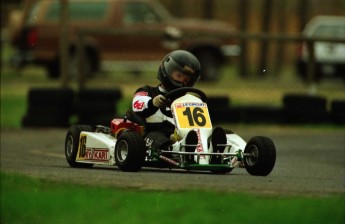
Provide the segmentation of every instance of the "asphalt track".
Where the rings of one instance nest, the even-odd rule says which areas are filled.
[[[302,129],[287,127],[256,127],[248,128],[238,127],[234,130],[246,140],[255,135],[263,135],[272,138],[276,146],[277,152],[276,164],[271,174],[265,177],[250,176],[245,169],[234,169],[231,173],[224,175],[217,175],[206,172],[189,172],[182,170],[178,170],[143,168],[140,172],[128,173],[120,171],[117,167],[101,166],[96,166],[90,169],[78,169],[69,167],[64,157],[64,140],[67,129],[43,129],[1,130],[1,171],[20,173],[30,176],[57,181],[125,188],[156,190],[174,190],[197,189],[239,192],[253,192],[266,194],[311,195],[345,194],[345,131],[340,129],[329,129],[325,130],[306,128]]]

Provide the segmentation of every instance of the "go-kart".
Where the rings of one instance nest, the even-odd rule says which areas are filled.
[[[170,168],[198,171],[209,171],[220,174],[228,173],[236,167],[245,168],[250,175],[264,176],[269,175],[275,165],[276,151],[273,141],[269,137],[256,136],[246,142],[238,135],[229,130],[225,130],[219,127],[213,129],[206,101],[206,95],[199,89],[186,87],[173,90],[165,95],[169,103],[176,127],[174,135],[176,140],[168,149],[154,149],[144,140],[145,136],[144,125],[131,113],[126,113],[125,118],[115,118],[110,123],[110,127],[103,126],[77,125],[71,126],[67,133],[65,141],[65,154],[67,161],[71,167],[90,167],[96,164],[116,166],[123,171],[134,172],[138,171],[143,167]]]

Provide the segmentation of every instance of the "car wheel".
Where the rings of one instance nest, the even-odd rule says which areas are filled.
[[[98,69],[98,60],[97,53],[94,53],[95,54],[94,56],[91,50],[87,50],[82,64],[83,64],[83,74],[85,74],[85,78],[89,78],[93,76],[93,75]],[[77,79],[78,77],[78,60],[79,60],[77,56],[74,52],[71,52],[69,58],[67,75],[69,79]],[[56,79],[60,77],[61,73],[60,65],[60,61],[58,57],[53,61],[49,62],[46,66],[47,73],[48,77],[52,79]]]
[[[324,75],[322,72],[322,68],[321,70],[322,65],[318,63],[315,63],[314,73],[312,77],[308,77],[307,62],[300,60],[296,62],[296,66],[297,72],[299,76],[304,83],[313,82],[314,82],[318,83]]]
[[[55,60],[50,62],[46,65],[47,75],[49,78],[54,79],[58,79],[60,75],[60,67],[58,59]]]
[[[68,78],[73,80],[74,79],[78,79],[79,67],[79,59],[77,54],[73,53],[71,53],[70,58],[68,64]],[[91,55],[87,52],[86,52],[82,62],[84,78],[88,78],[92,77],[93,73],[95,72],[94,67],[95,67],[94,62]]]
[[[197,53],[196,52],[196,56],[201,64],[202,72],[201,80],[204,81],[217,81],[220,77],[221,68],[222,62],[221,58],[217,56],[214,52],[208,50],[204,50]]]
[[[276,150],[273,141],[269,138],[261,136],[257,136],[250,139],[247,144],[244,151],[245,154],[249,154],[251,156],[245,156],[244,161],[245,167],[248,173],[252,175],[259,176],[267,176],[272,170],[275,164],[276,158]]]
[[[65,156],[67,161],[71,167],[86,168],[92,167],[93,165],[94,164],[84,163],[80,163],[76,162],[77,152],[78,154],[79,143],[80,133],[83,131],[93,132],[94,130],[95,129],[91,126],[87,125],[73,125],[68,131],[66,136],[65,143]]]
[[[117,140],[115,148],[115,158],[116,164],[120,170],[128,172],[135,172],[140,170],[145,160],[146,153],[146,149],[144,139],[138,133],[131,131],[124,131]]]

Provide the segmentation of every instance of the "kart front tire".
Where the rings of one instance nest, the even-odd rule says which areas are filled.
[[[93,164],[85,163],[80,163],[76,162],[76,157],[78,152],[79,144],[80,133],[83,131],[91,132],[95,131],[93,127],[88,125],[74,125],[72,126],[71,126],[67,133],[65,141],[65,156],[68,163],[71,167],[82,168],[89,168],[93,166]]]
[[[249,174],[257,176],[267,176],[272,170],[275,164],[276,158],[276,150],[273,141],[269,138],[261,136],[257,136],[250,139],[247,144],[244,151],[245,154],[251,154],[251,156],[246,156],[244,159],[245,168]]]
[[[115,158],[116,164],[120,170],[128,172],[136,172],[140,170],[143,165],[145,161],[146,153],[146,149],[144,139],[138,133],[131,131],[126,131],[121,134],[116,143],[115,148]]]

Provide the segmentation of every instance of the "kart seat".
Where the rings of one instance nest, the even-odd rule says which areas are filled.
[[[135,113],[136,112],[131,111],[127,111],[126,113],[126,117],[128,120],[141,126],[145,126],[145,124],[144,120]]]

